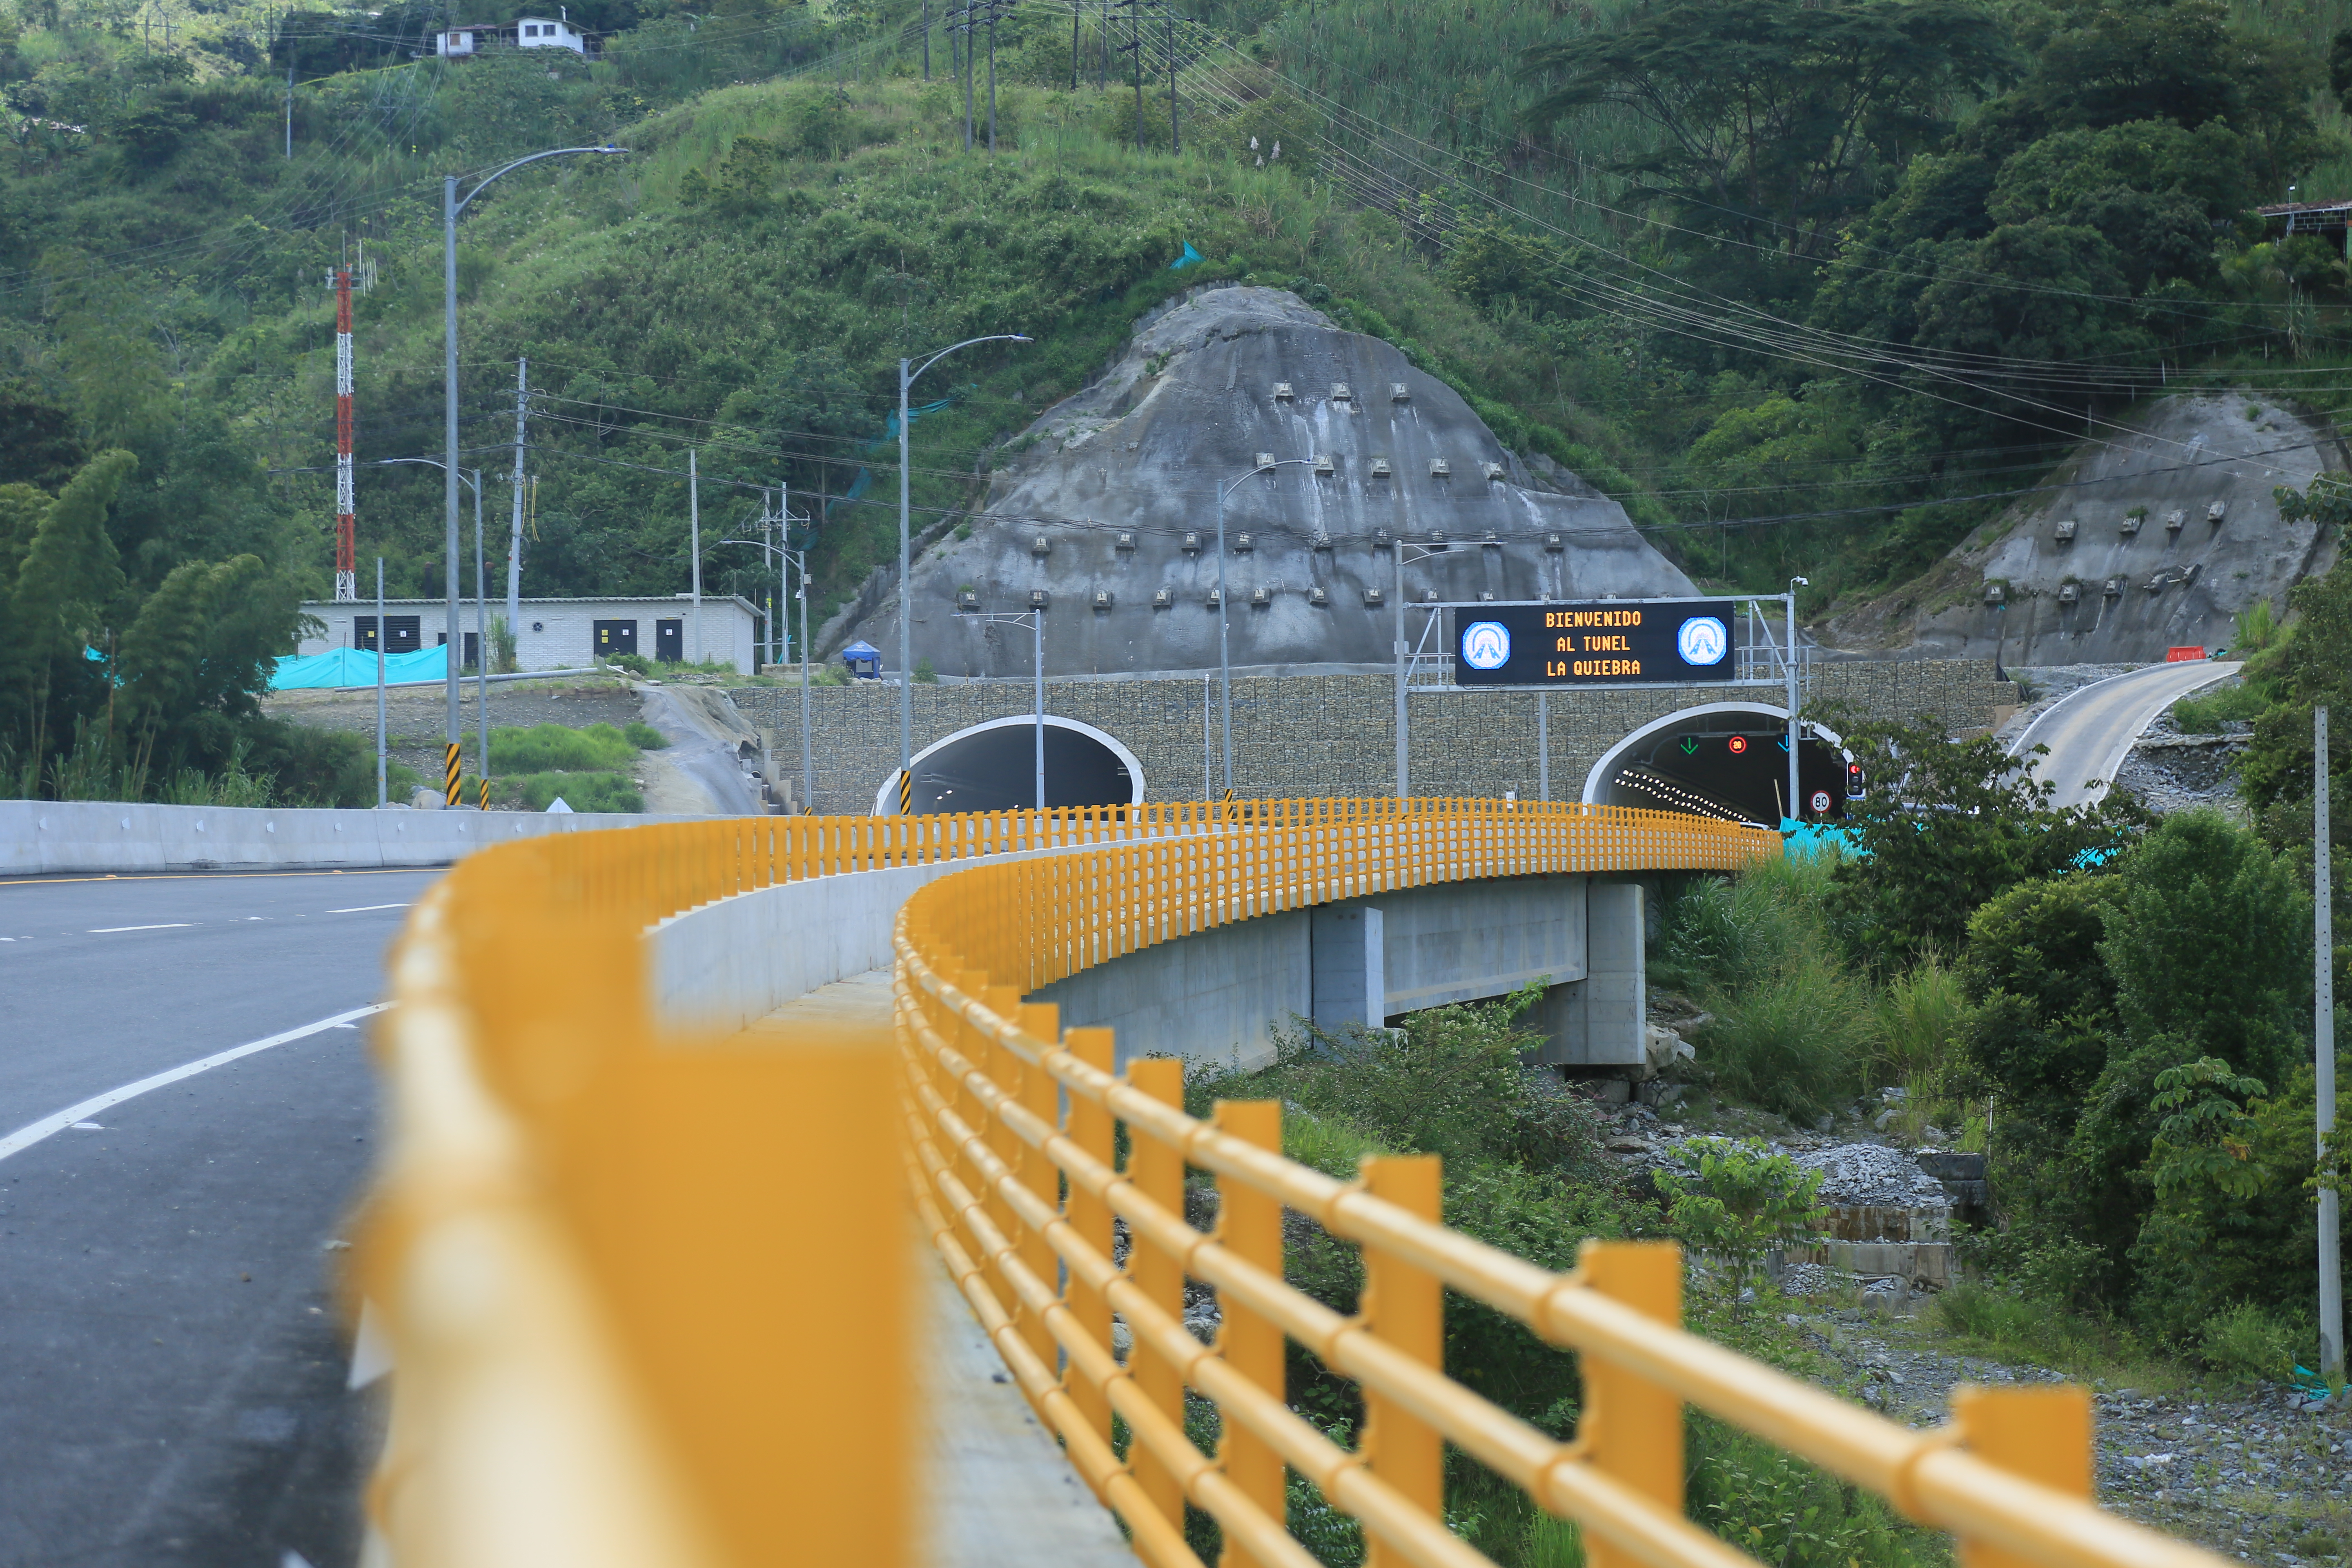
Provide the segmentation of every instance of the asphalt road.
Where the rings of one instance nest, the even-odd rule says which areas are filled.
[[[341,1226],[375,1151],[377,1110],[361,1023],[329,1027],[154,1089],[23,1147],[11,1135],[126,1084],[371,1005],[382,994],[383,950],[433,871],[43,880],[0,884],[0,1567],[284,1568],[289,1551],[318,1568],[349,1568],[359,1553],[358,1489],[377,1434],[380,1393],[347,1394],[348,1352],[332,1289]]]
[[[2021,755],[2037,744],[2049,747],[2049,754],[2032,763],[2033,776],[2057,785],[2052,805],[2059,808],[2092,804],[2104,796],[2132,745],[2158,714],[2181,696],[2241,670],[2238,661],[2204,661],[2153,665],[2094,683],[2068,695],[2035,719],[2012,745],[2011,755]]]

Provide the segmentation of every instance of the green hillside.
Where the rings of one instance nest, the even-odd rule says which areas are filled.
[[[27,672],[130,626],[175,568],[247,558],[278,605],[326,593],[331,563],[332,266],[355,265],[360,460],[437,455],[442,446],[440,181],[545,147],[618,142],[626,157],[571,159],[509,174],[465,216],[460,244],[462,440],[504,531],[518,357],[531,364],[530,594],[671,593],[688,583],[688,452],[702,476],[705,585],[763,595],[769,580],[740,537],[765,484],[790,483],[825,613],[893,549],[895,361],[973,334],[1024,332],[1034,344],[967,352],[923,383],[911,486],[926,527],[971,503],[998,447],[1104,363],[1139,312],[1176,289],[1225,278],[1292,287],[1468,393],[1508,443],[1549,453],[1622,498],[1660,546],[1706,582],[1763,590],[1803,572],[1822,602],[1917,573],[2076,439],[2158,386],[2253,381],[2326,406],[2338,396],[2345,263],[2315,239],[2273,244],[2249,209],[2352,177],[2328,56],[2333,11],[2183,1],[1973,7],[1948,0],[1546,5],[1473,0],[1252,0],[1141,36],[1041,3],[997,27],[993,153],[983,67],[968,152],[950,13],[934,10],[927,79],[918,7],[892,1],[692,14],[613,0],[575,9],[607,34],[600,58],[516,50],[453,64],[416,58],[438,11],[160,13],[24,1],[0,48],[13,145],[0,160],[0,481],[28,484],[21,551],[59,485],[102,450],[134,458],[106,513],[120,583],[94,562],[47,644],[0,649]],[[440,594],[441,477],[399,465],[361,469],[362,577],[380,552],[393,595]],[[103,689],[27,673],[1,718],[20,754],[65,742]],[[184,761],[220,763],[239,719],[165,742]]]

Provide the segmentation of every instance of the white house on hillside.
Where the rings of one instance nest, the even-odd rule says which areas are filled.
[[[572,26],[560,8],[559,19],[524,16],[510,24],[461,25],[436,35],[436,53],[442,58],[463,58],[502,46],[527,48],[563,47],[584,57],[590,53],[590,39],[586,34]]]

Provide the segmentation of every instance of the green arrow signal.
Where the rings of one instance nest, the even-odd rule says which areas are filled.
[[[1694,753],[1697,748],[1697,742],[1696,738],[1686,738],[1681,742],[1681,749],[1685,755]]]

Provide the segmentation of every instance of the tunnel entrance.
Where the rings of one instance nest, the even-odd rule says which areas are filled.
[[[1605,752],[1588,775],[1582,798],[1588,803],[1668,810],[1762,826],[1776,826],[1784,816],[1817,822],[1843,820],[1849,796],[1857,796],[1864,780],[1838,734],[1816,723],[1803,721],[1799,751],[1799,810],[1788,811],[1787,710],[1761,704],[1717,703],[1680,710],[1636,730]]]
[[[1035,719],[1026,715],[987,721],[948,736],[915,754],[908,811],[923,815],[1028,809],[1035,807]],[[1144,777],[1136,756],[1112,736],[1090,725],[1049,715],[1045,720],[1045,805],[1050,807],[1139,804],[1143,799]],[[877,789],[875,814],[894,815],[900,811],[899,776],[895,768]]]

